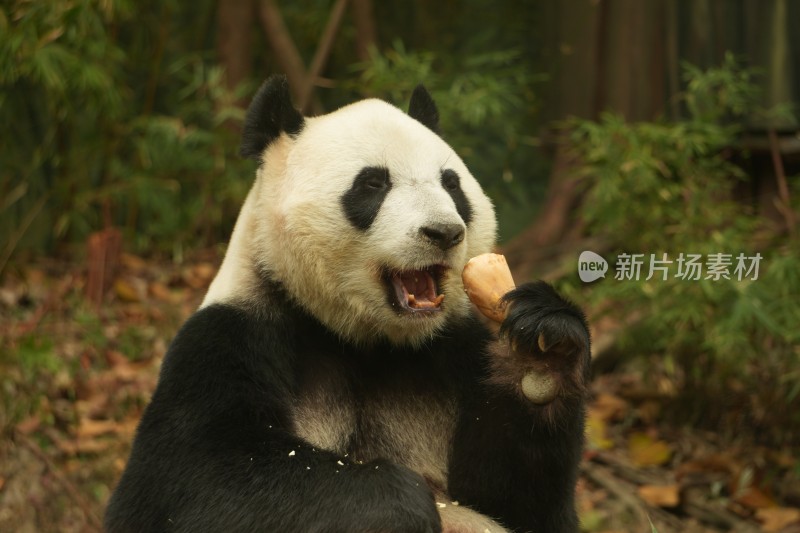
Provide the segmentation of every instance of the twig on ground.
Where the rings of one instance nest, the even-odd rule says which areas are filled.
[[[69,274],[66,278],[61,281],[55,289],[51,291],[47,298],[36,310],[31,318],[24,323],[18,326],[18,333],[23,335],[34,331],[47,313],[60,302],[62,302],[69,289],[73,287],[75,280],[75,274]]]
[[[648,516],[645,510],[646,505],[636,497],[633,490],[615,478],[609,469],[589,462],[583,464],[582,472],[589,480],[605,489],[632,511],[635,517],[635,523],[631,529],[637,531],[646,531],[649,523]]]

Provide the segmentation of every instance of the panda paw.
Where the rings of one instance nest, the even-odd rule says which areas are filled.
[[[556,398],[584,394],[586,385],[589,361],[590,336],[585,318],[580,309],[564,299],[548,284],[540,281],[519,286],[504,296],[509,311],[500,329],[500,357],[495,358],[496,375],[503,381],[514,386],[529,402],[540,405],[551,404]]]

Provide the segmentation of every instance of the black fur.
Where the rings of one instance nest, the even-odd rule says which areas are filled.
[[[491,357],[486,353],[493,336],[474,318],[452,326],[418,350],[379,343],[371,348],[360,348],[338,339],[313,318],[286,300],[279,288],[271,286],[269,311],[216,305],[198,311],[179,332],[163,363],[159,384],[141,422],[126,471],[112,497],[104,522],[108,532],[171,531],[359,532],[380,531],[401,533],[438,532],[442,529],[431,492],[422,476],[377,454],[384,436],[374,435],[374,416],[366,409],[369,399],[391,391],[393,401],[448,396],[458,402],[458,422],[451,444],[447,481],[451,498],[495,518],[516,532],[560,533],[577,531],[573,495],[583,433],[583,397],[569,394],[545,408],[531,405],[507,387],[491,384]],[[347,386],[357,404],[358,420],[345,456],[313,447],[292,434],[292,408],[309,368],[337,368],[347,377]],[[554,336],[567,331],[565,342],[579,342],[569,349],[579,354],[566,371],[585,377],[588,364],[588,334],[577,310],[541,285],[522,286],[508,297],[512,310],[504,329],[518,346],[533,340],[526,332],[543,330]],[[363,465],[350,459],[367,451],[374,451]]]
[[[523,402],[511,395],[487,388],[486,395],[469,398],[461,419],[475,417],[475,423],[462,423],[453,440],[453,454],[450,466],[450,492],[461,501],[481,500],[480,511],[499,518],[516,531],[553,532],[578,531],[578,521],[574,505],[574,493],[583,443],[585,402],[589,377],[590,337],[584,315],[577,307],[560,297],[552,287],[542,281],[519,286],[504,297],[510,308],[500,332],[510,343],[539,360],[545,360],[563,382],[563,391],[553,403],[542,406]],[[539,334],[544,335],[547,345],[544,355],[538,348]]]
[[[301,113],[292,104],[289,85],[287,79],[284,75],[274,75],[264,82],[253,99],[248,109],[243,129],[243,135],[240,151],[241,156],[248,158],[259,160],[267,146],[283,132],[293,135],[299,134],[303,127],[305,122]]]
[[[369,229],[376,217],[384,200],[392,187],[389,171],[386,167],[365,167],[357,175],[351,187],[341,198],[341,203],[347,218],[353,226],[363,231]]]
[[[418,84],[412,93],[410,101],[408,114],[435,133],[439,134],[439,113],[436,105],[430,94],[422,84]]]
[[[441,182],[443,187],[448,193],[454,201],[457,211],[464,222],[467,226],[471,222],[473,214],[471,205],[460,186],[460,177],[453,169],[446,169],[441,172]]]

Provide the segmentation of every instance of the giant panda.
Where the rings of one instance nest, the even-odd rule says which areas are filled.
[[[293,107],[285,77],[271,77],[257,92],[246,116],[240,153],[259,162],[255,180],[238,217],[226,256],[199,310],[181,327],[163,362],[158,385],[138,427],[129,461],[106,510],[105,525],[108,532],[464,532],[577,532],[574,492],[582,446],[590,339],[583,313],[542,281],[520,285],[505,297],[509,312],[498,334],[479,320],[464,293],[460,273],[469,258],[493,249],[497,224],[492,204],[460,158],[438,133],[438,109],[422,85],[412,93],[408,113],[376,99],[361,100],[324,116],[305,118]],[[532,401],[524,394],[520,380],[532,368],[551,374],[556,395],[550,402]]]

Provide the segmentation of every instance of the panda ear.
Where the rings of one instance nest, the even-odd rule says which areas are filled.
[[[240,154],[244,157],[259,160],[265,148],[284,132],[294,136],[302,130],[305,121],[302,115],[292,104],[288,81],[285,75],[274,75],[265,81],[259,89],[249,106],[244,123]]]
[[[413,91],[410,101],[408,114],[413,118],[427,127],[435,133],[439,134],[439,115],[437,107],[427,89],[420,83]]]

